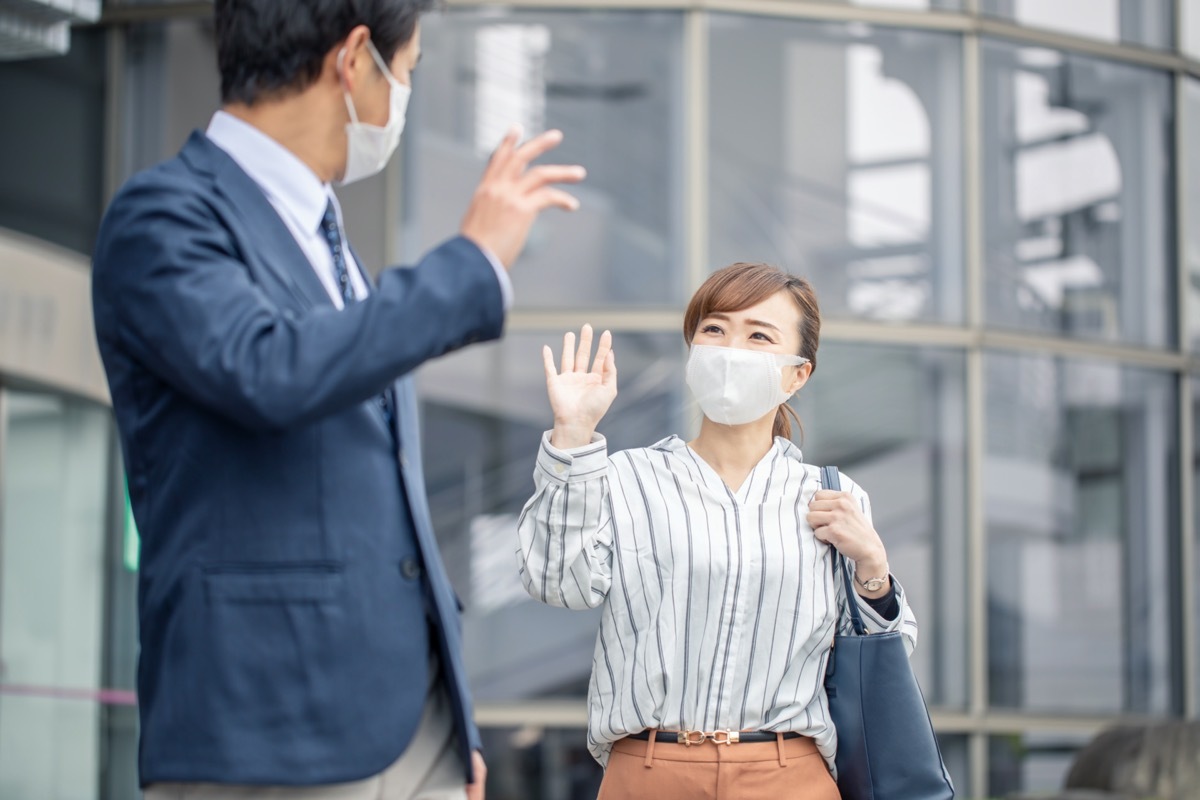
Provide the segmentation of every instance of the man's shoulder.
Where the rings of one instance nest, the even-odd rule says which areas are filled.
[[[116,260],[123,271],[127,271],[129,247],[139,248],[149,239],[175,236],[175,226],[192,227],[205,218],[217,221],[220,216],[216,199],[214,181],[194,164],[194,156],[189,159],[189,149],[193,149],[194,136],[180,153],[171,158],[137,172],[124,183],[112,198],[100,223],[93,259],[93,281],[104,281],[110,261]]]
[[[151,194],[165,192],[178,196],[189,193],[202,194],[212,186],[212,181],[201,171],[197,169],[194,138],[188,142],[181,151],[174,156],[137,172],[124,183],[113,198],[110,207]]]

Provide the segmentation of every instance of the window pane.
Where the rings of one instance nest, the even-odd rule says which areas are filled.
[[[126,29],[122,78],[123,85],[122,132],[122,178],[174,156],[194,129],[205,129],[220,100],[220,85],[216,62],[215,38],[211,19],[176,20],[132,25]]]
[[[1185,53],[1193,58],[1200,58],[1200,0],[1183,0],[1183,22],[1183,48]]]
[[[836,465],[866,489],[871,496],[875,527],[886,542],[891,569],[904,587],[920,625],[920,640],[911,660],[929,705],[963,707],[967,704],[967,649],[965,528],[965,358],[960,354],[941,350],[830,343],[821,348],[819,366],[795,403],[804,426],[803,451],[809,463]]]
[[[938,745],[954,786],[959,797],[966,797],[970,786],[970,780],[969,741],[967,736],[955,734],[937,734]]]
[[[963,317],[960,85],[962,41],[956,36],[853,24],[807,22],[715,14],[712,18],[711,69],[710,257],[713,268],[737,261],[767,260],[812,278],[827,316],[870,319],[960,322]]]
[[[989,797],[1008,797],[1020,792],[1022,797],[1027,797],[1026,793],[1054,792],[1062,789],[1076,753],[1090,741],[1091,737],[1074,734],[1038,733],[1005,735],[989,738]]]
[[[70,50],[66,56],[0,63],[0,97],[3,101],[5,123],[0,124],[0,151],[5,154],[4,169],[0,170],[0,227],[13,229],[79,252],[90,253],[99,222],[103,197],[105,68],[106,56],[104,28],[76,28],[72,33]]]
[[[487,797],[496,800],[595,800],[603,775],[602,769],[587,750],[587,735],[584,729],[548,729],[526,726],[518,728],[483,728],[481,733],[488,764]]]
[[[1185,225],[1186,237],[1185,267],[1189,276],[1187,302],[1187,339],[1193,351],[1200,351],[1200,80],[1185,79],[1185,123],[1187,134],[1186,172],[1183,177],[1186,196],[1185,200],[1188,218]]]
[[[987,359],[987,449],[985,467],[985,509],[988,533],[989,686],[993,706],[1051,712],[1167,714],[1179,710],[1171,638],[1177,606],[1170,600],[1173,581],[1172,530],[1176,525],[1177,401],[1174,375],[1089,361],[1028,355],[992,354]]]
[[[0,797],[95,797],[104,752],[100,734],[101,706],[91,694],[102,687],[104,642],[104,577],[110,425],[108,414],[101,408],[51,395],[8,392],[3,458],[5,464],[2,503],[3,559],[0,563],[0,662],[4,666],[2,680],[13,693],[0,694]],[[82,699],[64,698],[63,694],[82,693]]]
[[[1170,79],[1164,73],[1041,49],[987,42],[984,51],[984,151],[987,320],[989,324],[1088,339],[1161,347],[1173,345],[1175,292],[1172,282],[1170,171],[1172,112]]]
[[[834,4],[917,11],[933,10],[948,11],[961,10],[963,6],[963,0],[823,0]]]
[[[1200,376],[1191,377],[1193,402],[1192,413],[1193,439],[1192,445],[1193,461],[1192,489],[1193,507],[1193,530],[1195,547],[1194,562],[1195,575],[1200,581]],[[1200,688],[1200,635],[1195,643],[1194,661],[1196,673],[1193,678],[1196,686]],[[1192,600],[1195,605],[1195,622],[1200,625],[1200,583],[1192,587]],[[1185,596],[1184,602],[1188,602]]]
[[[532,474],[542,432],[552,426],[541,356],[541,345],[561,343],[561,333],[508,335],[502,343],[469,349],[425,366],[419,374],[424,428],[424,462],[435,527],[451,577],[466,606],[464,621],[468,668],[478,702],[508,701],[531,697],[585,695],[592,654],[599,623],[598,611],[576,612],[547,606],[530,599],[520,583],[516,558],[516,519],[533,490]],[[614,337],[622,382],[619,396],[600,427],[612,451],[647,446],[680,430],[683,343],[678,335],[625,333]]]
[[[583,203],[574,214],[548,213],[539,221],[514,273],[517,305],[528,307],[666,305],[680,301],[683,283],[682,178],[683,161],[681,15],[673,13],[492,12],[458,12],[426,18],[422,29],[423,59],[412,101],[410,132],[406,134],[404,246],[409,259],[455,232],[489,155],[511,124],[522,123],[527,134],[556,127],[564,131],[566,142],[546,158],[556,163],[581,163],[590,171],[586,184],[570,189]]]
[[[1048,0],[983,0],[983,11],[988,14],[1012,20],[1021,24],[1114,43],[1118,42],[1171,50],[1173,43],[1171,20],[1173,0]]]

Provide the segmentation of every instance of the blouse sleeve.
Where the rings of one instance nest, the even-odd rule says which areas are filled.
[[[606,440],[597,434],[589,445],[569,450],[561,450],[551,446],[549,431],[543,435],[534,473],[535,491],[523,509],[518,524],[519,548],[516,553],[525,590],[534,598],[546,604],[574,609],[594,608],[603,604],[611,584],[613,535]]]
[[[909,655],[915,649],[918,637],[918,627],[916,619],[908,603],[905,591],[899,581],[892,575],[892,583],[901,612],[893,619],[887,619],[875,610],[867,599],[855,592],[853,594],[865,626],[868,632],[875,633],[898,631],[902,634]],[[873,521],[869,496],[862,488],[843,474],[842,478],[844,491],[848,491],[859,503],[862,510],[868,521]],[[845,609],[845,586],[839,571],[835,576],[834,584],[839,609]],[[849,614],[843,613],[839,621],[839,632],[843,634],[851,633],[853,629]],[[843,562],[851,572],[851,578],[854,578],[854,562],[844,558]]]

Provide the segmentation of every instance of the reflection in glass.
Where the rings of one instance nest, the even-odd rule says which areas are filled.
[[[512,124],[521,123],[528,134],[555,127],[565,133],[565,142],[546,159],[555,163],[581,163],[590,171],[586,183],[571,190],[583,204],[574,214],[549,213],[539,221],[514,273],[519,307],[664,305],[680,301],[683,283],[682,185],[682,16],[672,13],[491,12],[455,12],[427,18],[422,29],[424,56],[413,97],[409,131],[405,137],[405,246],[408,259],[455,232],[489,154]]]
[[[1040,732],[1006,736],[994,736],[989,739],[989,756],[988,797],[1007,797],[1020,793],[1054,792],[1062,789],[1076,752],[1088,743],[1091,737],[1074,734],[1060,734]]]
[[[510,334],[502,343],[469,349],[430,364],[419,373],[424,431],[424,461],[434,524],[453,581],[466,605],[464,619],[468,669],[479,702],[585,694],[599,621],[598,612],[574,612],[542,605],[529,598],[520,583],[516,558],[516,517],[533,490],[532,474],[541,434],[552,426],[541,355],[541,345],[561,346],[562,333]],[[681,430],[678,410],[681,406],[683,345],[678,334],[622,334],[614,338],[621,378],[620,394],[598,430],[608,438],[610,451],[646,446]]]
[[[804,427],[802,449],[809,463],[836,465],[870,492],[876,528],[886,543],[891,569],[903,585],[922,629],[912,663],[929,705],[963,707],[967,701],[967,630],[965,585],[963,581],[965,558],[965,360],[961,354],[941,350],[827,343],[820,350],[818,368],[795,402]]]
[[[1188,77],[1184,84],[1184,120],[1187,133],[1186,171],[1183,177],[1186,207],[1188,218],[1185,225],[1185,267],[1188,280],[1186,333],[1185,338],[1192,350],[1200,352],[1200,81]]]
[[[1164,73],[1041,49],[986,42],[984,52],[984,151],[987,320],[997,325],[1082,338],[1163,347],[1173,344],[1175,295],[1169,265],[1172,258],[1170,172],[1172,105],[1170,79]]]
[[[1056,712],[1167,714],[1178,710],[1179,691],[1172,666],[1174,658],[1171,537],[1177,493],[1177,400],[1173,375],[1097,362],[1028,355],[992,354],[987,359],[987,448],[984,477],[987,532],[989,667],[990,703],[997,707]]]
[[[101,773],[103,750],[100,736],[101,706],[94,700],[57,698],[62,691],[95,691],[103,685],[105,543],[110,435],[109,415],[101,408],[47,394],[8,392],[3,456],[6,467],[0,500],[3,559],[0,563],[0,653],[3,659],[0,683],[23,688],[19,694],[0,694],[0,797],[92,797]]]
[[[1021,24],[1109,42],[1132,44],[1171,50],[1173,43],[1173,33],[1171,24],[1173,0],[983,0],[982,6],[984,13],[1012,20]]]
[[[960,40],[950,35],[849,24],[829,24],[714,14],[712,18],[711,114],[710,255],[713,268],[737,261],[770,261],[812,278],[826,315],[884,320],[963,320],[961,206]]]

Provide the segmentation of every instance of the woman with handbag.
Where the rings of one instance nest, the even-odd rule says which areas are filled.
[[[900,631],[910,653],[918,631],[900,585],[890,576],[884,544],[872,525],[868,494],[843,475],[845,492],[823,491],[818,468],[807,464],[790,438],[793,412],[785,402],[808,381],[816,365],[821,316],[809,282],[767,265],[738,263],[712,275],[690,301],[682,327],[690,352],[685,378],[704,414],[699,435],[689,443],[674,435],[646,448],[609,454],[597,427],[617,394],[617,369],[609,332],[602,334],[593,358],[591,328],[566,335],[558,367],[548,346],[543,355],[555,427],[543,436],[535,471],[535,491],[520,517],[518,554],[524,585],[536,600],[573,609],[604,607],[589,689],[589,750],[606,769],[599,800],[710,798],[717,800],[834,800],[840,796],[832,777],[836,740],[823,683],[829,652],[849,598],[831,566],[835,547],[855,577],[853,599],[869,632]]]

